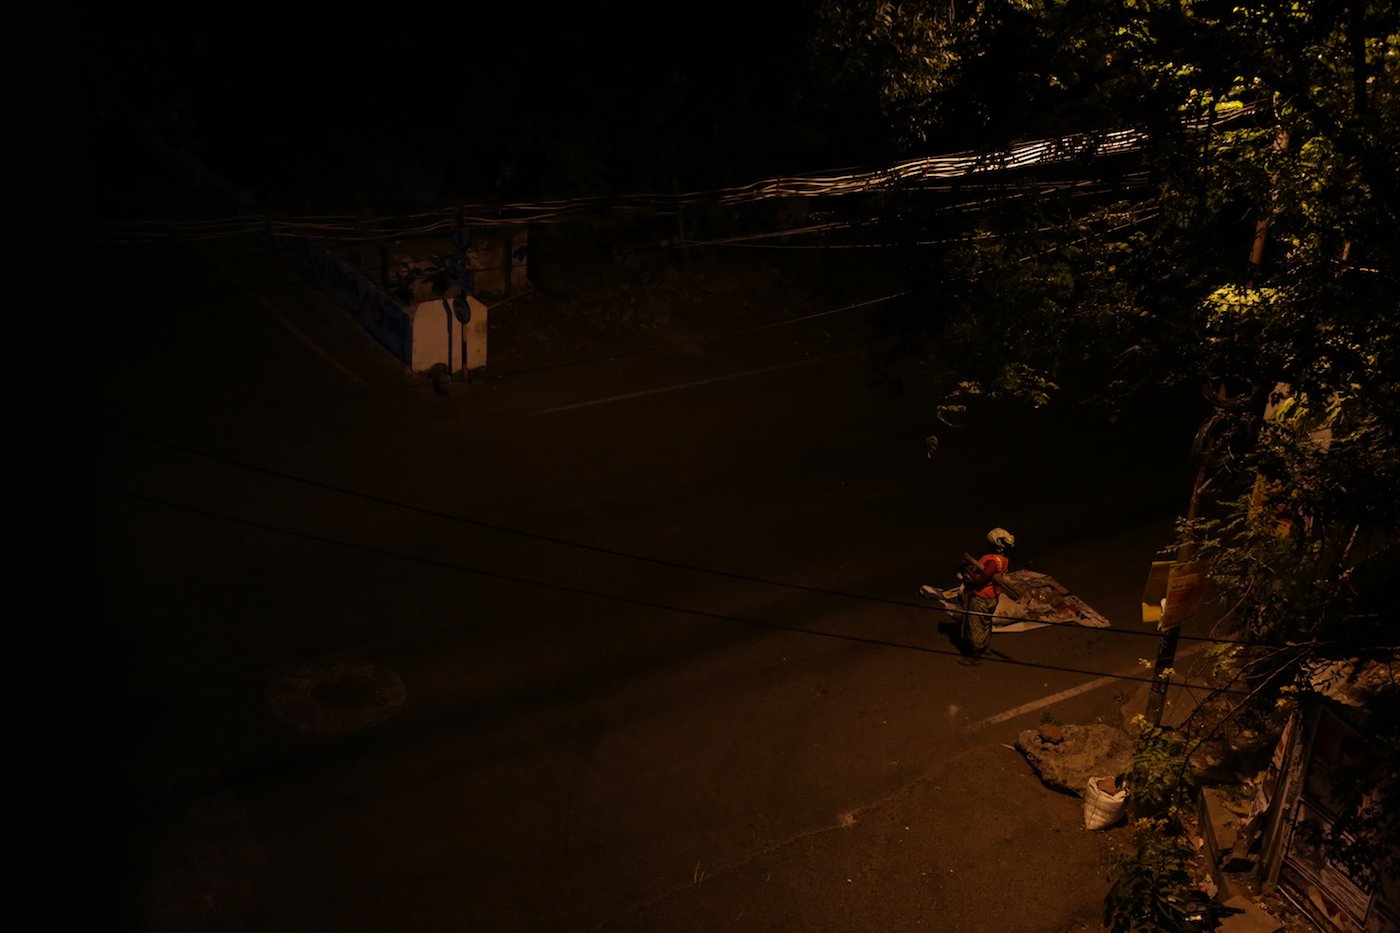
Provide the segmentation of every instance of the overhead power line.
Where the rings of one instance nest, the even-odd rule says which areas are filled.
[[[809,174],[783,175],[734,186],[681,193],[639,193],[492,204],[461,204],[369,220],[355,214],[288,216],[266,211],[223,218],[95,221],[109,238],[137,240],[174,236],[204,238],[254,233],[339,241],[369,241],[450,233],[463,227],[562,223],[602,212],[666,214],[704,205],[737,206],[777,199],[833,198],[912,190],[972,193],[1005,188],[1004,175],[1034,167],[1054,166],[1133,153],[1143,148],[1151,136],[1145,129],[1125,129],[1027,141],[1002,150],[964,152],[907,159],[889,166],[852,168]],[[1217,118],[1213,124],[1195,120],[1192,129],[1217,127],[1253,114],[1254,108],[1242,107]],[[1060,179],[1035,182],[1028,187],[1046,191],[1059,190],[1089,181]],[[1141,184],[1140,175],[1124,179],[1125,185]]]
[[[103,491],[151,504],[175,509],[253,528],[384,557],[541,589],[729,623],[857,643],[869,646],[913,651],[950,657],[961,657],[961,653],[954,649],[912,644],[755,619],[681,606],[522,576],[497,572],[448,561],[422,557],[279,526],[124,490],[102,487]],[[1156,682],[1150,674],[1140,676],[1015,659],[990,652],[983,660],[1010,666],[1151,684]],[[1182,681],[1173,685],[1189,689],[1205,689],[1223,695],[1246,695],[1245,691],[1216,687],[1203,682]]]
[[[303,477],[144,435],[109,425],[107,430],[134,440],[241,469],[396,509],[518,537],[526,538],[574,549],[662,567],[813,594],[923,610],[944,611],[926,602],[914,602],[778,580],[708,567],[616,549],[485,521],[412,504],[323,481]],[[1159,638],[1159,632],[1109,628],[1093,630],[1120,635]],[[1206,636],[1183,635],[1182,640],[1221,644],[1242,645],[1239,641]],[[1027,617],[1004,617],[1008,620],[1080,627],[1075,623],[1062,623]]]

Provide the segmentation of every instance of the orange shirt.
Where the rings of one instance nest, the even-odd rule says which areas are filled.
[[[1005,574],[1009,569],[1009,558],[1003,554],[990,553],[982,556],[978,561],[978,565],[989,578],[994,574]],[[997,593],[997,588],[994,582],[989,579],[987,583],[973,592],[976,596],[989,599],[995,597]]]

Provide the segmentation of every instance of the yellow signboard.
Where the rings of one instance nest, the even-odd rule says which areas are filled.
[[[1173,561],[1153,561],[1151,566],[1144,590],[1141,602],[1142,620],[1144,624],[1158,624],[1162,617],[1169,574]]]
[[[1155,623],[1160,631],[1177,628],[1196,619],[1206,596],[1206,561],[1194,561],[1182,563],[1170,561],[1154,561],[1142,596],[1142,616],[1145,624]]]

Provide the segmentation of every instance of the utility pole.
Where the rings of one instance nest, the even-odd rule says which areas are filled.
[[[1166,672],[1174,666],[1182,619],[1181,613],[1173,624],[1169,611],[1164,611],[1159,626],[1163,633],[1154,665],[1154,680],[1145,711],[1146,719],[1154,726],[1160,726],[1169,679]],[[1205,458],[1196,475],[1186,517],[1187,522],[1195,518],[1202,492],[1208,483],[1209,451],[1202,449],[1209,440],[1208,432],[1221,410],[1230,406],[1224,383],[1216,385],[1215,397],[1216,413],[1208,418],[1198,434],[1198,453]],[[1257,221],[1249,258],[1250,278],[1255,278],[1261,268],[1271,220],[1273,202],[1277,199],[1277,172],[1273,177],[1269,205],[1262,210]],[[1195,557],[1195,543],[1188,538],[1178,550],[1173,570],[1189,565]],[[1279,127],[1272,147],[1279,153],[1287,152],[1289,143],[1288,130]],[[1168,602],[1172,594],[1171,579],[1169,575]]]
[[[1153,669],[1154,677],[1144,715],[1153,727],[1160,726],[1169,683],[1168,671],[1174,667],[1181,626],[1184,620],[1179,612],[1174,623],[1170,609],[1173,594],[1172,578],[1179,568],[1187,568],[1195,557],[1195,543],[1188,538],[1179,548],[1168,581],[1168,600],[1159,623],[1162,635]],[[1198,453],[1205,459],[1197,472],[1185,518],[1188,522],[1196,517],[1202,492],[1208,483],[1209,451],[1204,449],[1209,440],[1209,432],[1221,409],[1229,407],[1225,385],[1221,383],[1216,386],[1214,405],[1218,410],[1204,422],[1197,436]],[[1271,194],[1271,205],[1263,210],[1258,218],[1249,258],[1252,279],[1261,267],[1271,219],[1272,202],[1277,196],[1275,175],[1275,189]],[[1277,152],[1287,151],[1289,140],[1287,131],[1280,127],[1273,142]]]
[[[1174,667],[1181,626],[1180,621],[1173,623],[1169,614],[1164,611],[1161,624],[1165,626],[1158,649],[1153,671],[1153,684],[1146,704],[1145,715],[1151,726],[1160,726],[1170,677],[1168,671]],[[1206,484],[1206,467],[1202,466],[1197,472],[1185,519],[1189,521],[1195,518],[1202,492]],[[1179,547],[1173,568],[1188,566],[1195,556],[1195,543],[1188,539]]]

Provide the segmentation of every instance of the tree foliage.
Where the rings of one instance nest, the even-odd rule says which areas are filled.
[[[1217,630],[1249,641],[1223,676],[1263,708],[1312,688],[1318,667],[1335,658],[1400,658],[1390,590],[1400,576],[1400,163],[1400,9],[1378,0],[1000,0],[895,3],[861,0],[824,7],[829,39],[881,92],[886,112],[912,146],[951,140],[984,146],[1068,132],[1143,131],[1145,143],[1137,155],[1005,172],[989,203],[956,219],[906,206],[894,215],[911,241],[953,243],[909,252],[922,297],[890,323],[901,345],[938,348],[947,392],[942,417],[952,424],[978,398],[1009,395],[1039,406],[1066,385],[1111,401],[1145,384],[1198,384],[1212,404],[1194,449],[1211,505],[1181,527],[1179,542],[1209,561],[1222,608]],[[1375,720],[1390,775],[1398,772],[1393,717]],[[1363,848],[1382,837],[1362,820],[1350,828]],[[1120,874],[1119,894],[1150,877]]]
[[[911,271],[927,288],[897,323],[904,338],[923,338],[959,361],[946,370],[950,417],[971,399],[999,394],[1042,404],[1069,381],[1113,398],[1144,383],[1201,384],[1217,409],[1207,447],[1228,437],[1228,450],[1205,450],[1221,498],[1243,497],[1213,542],[1224,567],[1242,545],[1291,579],[1310,561],[1312,580],[1351,581],[1362,563],[1390,547],[1396,527],[1400,404],[1400,267],[1397,262],[1400,83],[1400,16],[1392,6],[1367,0],[1319,0],[1238,5],[1217,0],[999,0],[911,3],[859,0],[824,6],[827,40],[865,80],[877,83],[891,119],[901,121],[911,141],[952,133],[990,145],[1007,137],[1007,120],[1035,112],[1023,126],[1044,132],[1142,129],[1145,148],[1129,161],[1086,158],[1072,170],[1098,183],[1087,198],[1047,170],[1014,172],[943,248],[914,252]],[[1278,593],[1238,617],[1252,633],[1331,630],[1344,621],[1342,593],[1332,586],[1320,611],[1284,612]],[[905,204],[897,216],[912,241],[959,223]],[[1290,536],[1260,525],[1256,477],[1269,492],[1269,510],[1288,512]],[[1292,415],[1264,418],[1270,396]],[[1258,580],[1242,567],[1221,574],[1243,574],[1240,595]]]

